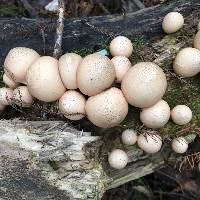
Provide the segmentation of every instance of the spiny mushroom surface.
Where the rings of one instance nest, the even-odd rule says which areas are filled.
[[[5,73],[6,73],[8,77],[10,77],[16,82],[22,83],[26,83],[26,77],[27,69],[41,56],[34,50],[29,48],[21,47],[17,47],[10,50],[5,59],[4,65]]]
[[[116,150],[113,150],[110,154],[108,158],[108,161],[111,167],[115,169],[121,169],[125,167],[127,165],[128,161],[128,157],[126,153],[127,152],[123,152],[125,151],[118,149],[114,149]]]
[[[123,131],[122,134],[121,139],[123,143],[123,144],[128,145],[134,145],[137,141],[137,132],[131,129],[127,129]]]
[[[77,71],[77,83],[78,87],[82,93],[89,96],[93,96],[97,94],[110,87],[112,84],[115,78],[115,70],[113,65],[109,58],[96,53],[95,54],[91,54],[85,57],[79,65]]]
[[[164,18],[162,23],[162,27],[165,33],[170,34],[176,32],[181,29],[181,28],[184,24],[184,19],[182,15],[180,13],[176,12],[171,12],[167,14]]]
[[[95,96],[89,98],[86,103],[86,113],[89,120],[95,125],[99,127],[106,128],[108,128],[116,126],[120,124],[125,118],[128,112],[128,104],[123,95],[123,94],[120,89],[113,87]]]
[[[137,64],[130,68],[123,78],[122,81],[121,87],[122,91],[125,96],[126,100],[133,106],[143,108],[149,107],[157,103],[163,96],[166,90],[167,86],[167,82],[166,77],[162,69],[157,65],[153,63],[149,62],[142,62]]]
[[[180,137],[173,139],[172,144],[171,143],[173,151],[177,153],[181,154],[186,152],[188,148],[188,144],[187,140],[183,137]]]
[[[76,89],[78,88],[77,84],[77,80],[76,75],[78,66],[81,62],[82,61],[82,57],[77,54],[73,53],[67,53],[63,55],[62,55],[59,60],[59,70],[61,78],[64,84],[67,89]]]
[[[190,77],[194,76],[200,72],[200,51],[194,48],[184,48],[178,53],[173,63],[173,68],[176,74],[177,74],[183,77]]]
[[[146,127],[151,128],[160,128],[164,126],[169,120],[170,116],[170,108],[167,102],[163,100],[160,100],[154,105],[148,108],[143,108],[140,114],[140,119],[141,121]]]
[[[85,108],[86,100],[84,96],[80,93],[74,90],[70,90],[66,92],[65,92],[61,98],[60,97],[59,104],[59,109],[64,115],[67,119],[74,120],[79,120],[85,117]]]
[[[31,95],[40,100],[46,102],[51,102],[56,100],[60,98],[64,93],[66,89],[63,84],[58,70],[58,62],[55,58],[48,56],[45,56],[41,57],[28,68],[26,79],[27,79],[27,83],[28,89]]]
[[[3,77],[3,81],[5,84],[7,86],[12,89],[15,89],[18,85],[18,83],[17,83],[11,79],[11,78],[6,75],[6,73],[4,73]]]

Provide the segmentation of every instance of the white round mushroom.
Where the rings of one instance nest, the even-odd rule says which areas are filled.
[[[140,114],[140,119],[142,122],[146,127],[155,129],[156,128],[160,128],[164,126],[169,120],[170,116],[170,108],[167,102],[163,100],[160,100],[154,105],[148,108],[143,108]]]
[[[95,96],[89,98],[86,103],[86,113],[89,120],[95,125],[99,127],[106,128],[114,127],[115,126],[120,124],[125,118],[128,112],[128,104],[123,95],[123,94],[120,89],[113,87]]]
[[[200,51],[194,48],[184,48],[178,53],[173,63],[173,68],[176,74],[177,74],[183,77],[190,77],[194,76],[200,72]]]
[[[128,72],[125,75],[122,80],[121,88],[123,93],[124,93],[125,97],[129,104],[133,106],[142,108],[149,107],[157,103],[163,96],[166,90],[167,86],[167,82],[166,77],[163,71],[160,67],[153,63],[149,62],[142,62],[137,64],[130,68]]]
[[[194,39],[194,48],[198,49],[199,51],[200,49],[200,29],[195,36]]]
[[[20,86],[16,88],[13,92],[13,103],[14,103],[19,106],[24,107],[30,107],[33,103],[33,98],[31,94],[29,92],[27,86]]]
[[[181,154],[186,152],[188,148],[188,144],[187,140],[183,137],[180,137],[176,138],[172,140],[172,144],[171,145],[174,152]]]
[[[15,89],[18,85],[18,83],[17,83],[11,79],[11,78],[6,75],[6,73],[4,73],[3,77],[3,81],[5,84],[7,86],[12,89]]]
[[[120,83],[122,80],[122,79],[126,73],[130,68],[131,67],[131,63],[127,57],[123,56],[116,56],[111,59],[111,60],[115,68],[116,76],[116,82]]]
[[[77,80],[76,75],[78,66],[82,60],[82,57],[77,54],[73,53],[67,53],[63,55],[62,55],[59,60],[59,70],[61,78],[64,84],[67,89],[76,89],[78,88],[77,84]]]
[[[112,56],[121,56],[130,57],[133,51],[133,46],[131,40],[130,40],[126,37],[122,36],[118,36],[116,37],[111,41],[109,49],[110,49],[110,52]]]
[[[11,49],[5,59],[4,65],[5,73],[6,73],[8,77],[10,77],[16,82],[22,83],[26,83],[26,77],[27,69],[41,56],[34,50],[29,48],[21,47],[17,47],[12,49]]]
[[[3,87],[4,88],[0,88],[0,104],[5,105],[10,105],[12,104],[13,94],[13,90],[9,88]]]
[[[114,149],[116,150],[113,150],[110,154],[108,158],[108,161],[111,167],[115,169],[121,169],[125,167],[127,165],[128,161],[128,157],[126,153],[127,152],[123,152],[125,151],[118,149]]]
[[[180,13],[176,12],[171,12],[167,14],[164,18],[162,24],[163,31],[168,34],[170,34],[176,32],[181,29],[184,24],[184,19],[182,15]]]
[[[63,95],[66,90],[66,89],[63,84],[59,74],[58,66],[58,62],[55,58],[48,56],[44,56],[37,59],[37,60],[34,64],[30,66],[27,72],[27,83],[28,89],[31,95],[36,98],[42,101],[46,102],[50,102],[54,101],[58,99]]]
[[[87,56],[84,58],[78,67],[77,72],[77,81],[78,87],[82,93],[86,95],[91,96],[95,95],[110,87],[112,84],[115,78],[115,70],[113,65],[109,58],[96,53]]]
[[[161,149],[162,145],[162,138],[157,134],[152,134],[148,133],[144,135],[142,134],[141,134],[138,136],[137,143],[140,148],[147,153],[152,154],[157,152]]]
[[[128,145],[134,145],[137,141],[137,132],[131,129],[127,129],[123,131],[122,134],[121,139],[123,143],[123,144]]]
[[[171,111],[171,117],[174,123],[178,124],[179,125],[184,125],[190,122],[192,118],[192,112],[190,108],[188,106],[184,105],[178,105],[174,107]]]
[[[80,93],[76,91],[72,90],[68,90],[70,91],[65,92],[61,98],[60,97],[59,104],[59,109],[64,115],[67,119],[74,120],[79,120],[85,117],[85,108],[86,100],[84,96]]]

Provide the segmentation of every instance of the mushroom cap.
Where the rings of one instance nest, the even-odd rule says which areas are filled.
[[[111,55],[114,56],[121,56],[130,57],[133,51],[133,46],[131,40],[130,40],[126,37],[122,36],[118,36],[114,38],[111,42],[109,47]]]
[[[86,95],[91,96],[95,95],[110,87],[112,84],[115,78],[115,70],[113,65],[109,58],[96,53],[97,54],[91,54],[85,57],[82,61],[78,67],[77,72],[77,81],[78,87],[82,93]]]
[[[195,48],[199,50],[200,50],[200,29],[195,36],[194,39],[194,43],[193,41],[194,45],[194,49]]]
[[[10,50],[5,59],[4,65],[5,73],[6,73],[8,77],[10,77],[16,82],[22,83],[26,83],[26,77],[27,69],[41,56],[34,50],[29,48],[21,47],[17,47]]]
[[[125,99],[120,89],[113,87],[95,96],[89,98],[86,103],[86,113],[89,120],[95,125],[99,127],[106,128],[114,127],[115,126],[120,124],[125,118],[128,112],[128,104]]]
[[[165,33],[169,34],[172,33],[176,32],[180,29],[181,29],[184,24],[184,19],[182,15],[180,13],[176,12],[171,12],[167,14],[164,18],[162,23],[162,27]]]
[[[59,60],[59,70],[61,78],[63,83],[67,89],[78,89],[77,82],[76,74],[78,66],[82,60],[82,57],[77,54],[73,53],[67,53],[63,55],[62,55]]]
[[[171,117],[174,123],[178,124],[179,125],[184,125],[190,122],[192,118],[192,112],[190,108],[188,106],[184,105],[178,105],[174,107],[171,111]]]
[[[84,96],[80,93],[76,91],[72,90],[68,90],[70,91],[65,92],[61,98],[59,100],[59,109],[61,113],[63,113],[66,118],[72,120],[79,120],[85,117],[85,108],[86,100]]]
[[[172,140],[172,144],[171,145],[174,152],[181,154],[186,152],[188,148],[188,144],[187,140],[183,137],[180,137],[176,138]]]
[[[119,84],[122,80],[122,79],[126,73],[130,68],[131,67],[131,63],[127,57],[123,56],[116,56],[111,59],[111,60],[115,68],[116,75],[116,79],[118,80],[116,80]]]
[[[20,86],[16,88],[13,92],[13,103],[14,103],[19,106],[24,107],[29,107],[31,106],[33,102],[33,98],[30,93],[29,94],[28,87],[26,86]]]
[[[143,108],[140,114],[140,119],[145,126],[149,128],[160,128],[164,126],[169,120],[170,116],[170,108],[167,102],[163,100],[160,100],[154,105],[148,108]]]
[[[123,144],[128,145],[134,145],[137,141],[137,132],[131,129],[127,129],[123,131],[122,134],[121,139],[123,143]]]
[[[108,161],[111,167],[115,169],[121,169],[125,167],[127,165],[128,161],[128,157],[126,153],[127,152],[123,152],[125,151],[118,149],[114,149],[116,150],[113,150],[110,154],[108,158]]]
[[[0,89],[0,104],[5,105],[11,105],[12,103],[13,94],[13,90],[9,88],[3,87],[1,88]]]
[[[3,81],[5,85],[12,89],[15,89],[18,85],[19,84],[15,82],[9,77],[4,73],[3,77]]]
[[[162,138],[157,134],[144,134],[146,135],[140,134],[138,137],[137,142],[138,146],[147,153],[151,153],[150,154],[158,152],[161,149],[162,145]]]
[[[197,26],[197,29],[200,30],[200,21]]]
[[[183,77],[190,77],[194,76],[200,72],[200,51],[194,48],[184,48],[178,53],[173,63],[173,68],[176,74],[177,74]]]
[[[167,86],[167,82],[166,77],[163,71],[160,67],[153,63],[149,62],[142,62],[137,64],[130,68],[128,72],[125,75],[122,80],[121,88],[123,93],[124,93],[126,100],[133,106],[142,108],[149,107],[153,105],[159,101],[163,96],[166,90]]]
[[[60,77],[58,67],[58,62],[56,59],[49,56],[43,56],[38,59],[34,64],[30,66],[27,72],[27,83],[28,89],[31,95],[42,101],[46,102],[50,102],[54,101],[58,99],[63,95],[66,90],[66,89],[63,84]]]

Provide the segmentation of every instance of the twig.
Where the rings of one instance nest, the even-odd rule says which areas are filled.
[[[35,10],[30,4],[28,1],[29,0],[20,0],[21,3],[28,13],[31,18],[38,18],[38,14]]]
[[[58,58],[60,56],[61,52],[62,40],[64,25],[64,19],[65,5],[65,1],[63,0],[59,0],[59,7],[58,11],[59,13],[59,17],[57,23],[56,36],[53,55],[54,58]]]

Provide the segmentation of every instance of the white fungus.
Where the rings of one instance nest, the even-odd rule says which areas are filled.
[[[177,153],[181,154],[186,152],[188,148],[188,144],[187,140],[183,137],[180,137],[176,138],[172,140],[172,145],[171,143],[173,151]]]
[[[121,137],[121,141],[122,139],[123,144],[128,145],[134,145],[137,141],[137,132],[131,129],[127,129],[123,131]]]

